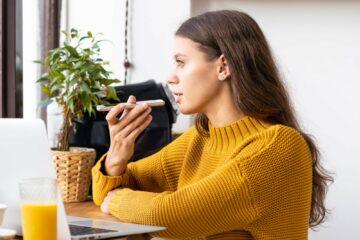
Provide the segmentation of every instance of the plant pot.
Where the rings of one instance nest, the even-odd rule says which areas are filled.
[[[96,156],[96,152],[94,149],[90,148],[70,147],[70,151],[60,151],[52,150],[52,154],[53,160],[55,164],[57,176],[57,182],[60,187],[62,196],[64,202],[79,202],[87,200],[90,185],[91,181],[91,169],[94,164]]]

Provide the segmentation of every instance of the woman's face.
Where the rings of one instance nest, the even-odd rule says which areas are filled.
[[[171,75],[168,80],[168,82],[182,113],[187,114],[202,113],[206,114],[211,108],[212,103],[216,102],[217,95],[222,88],[221,83],[218,79],[218,74],[219,60],[216,59],[211,61],[207,60],[205,54],[198,48],[197,43],[187,38],[177,36],[175,39],[174,58],[175,67]]]

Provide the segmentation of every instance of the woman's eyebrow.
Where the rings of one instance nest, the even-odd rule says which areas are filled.
[[[182,57],[186,57],[186,55],[184,54],[178,53],[174,55],[174,58]]]

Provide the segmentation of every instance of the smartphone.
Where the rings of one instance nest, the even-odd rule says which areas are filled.
[[[157,100],[153,100],[139,101],[135,103],[137,104],[129,103],[125,103],[125,109],[131,109],[135,107],[137,105],[143,104],[145,103],[152,107],[158,107],[166,105],[164,101],[160,99],[155,99]],[[96,108],[97,111],[102,112],[109,111],[115,106],[111,106],[97,105]]]

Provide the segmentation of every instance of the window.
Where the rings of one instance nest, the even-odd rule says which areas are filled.
[[[22,0],[0,0],[0,35],[1,33],[0,42],[0,117],[22,117],[22,33]]]

